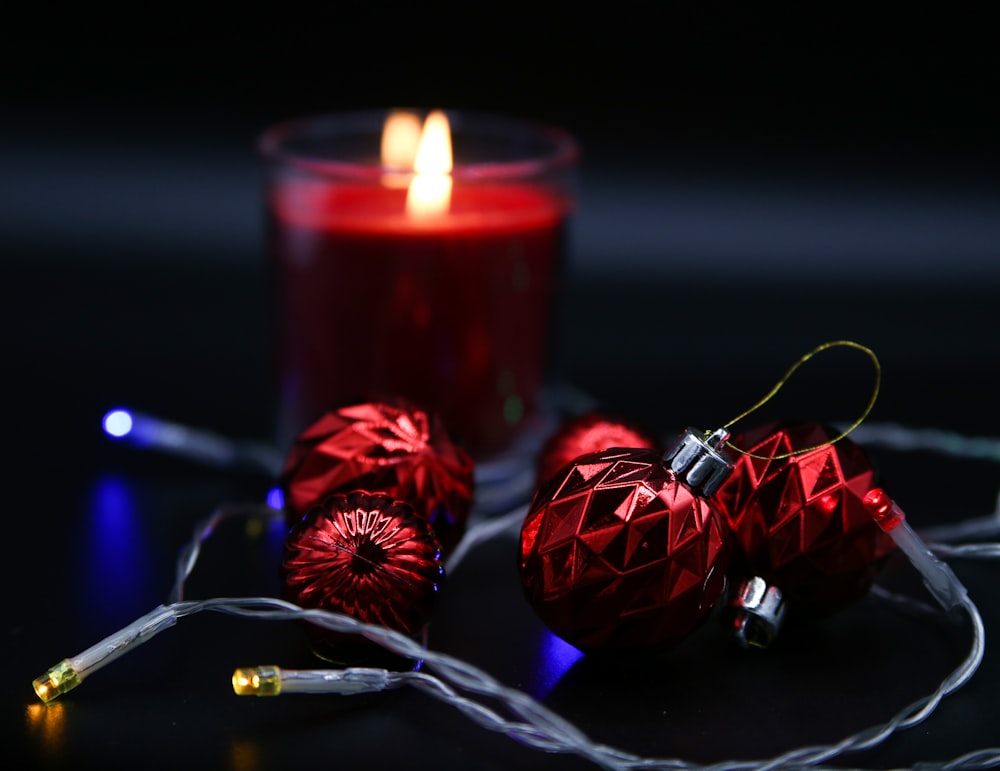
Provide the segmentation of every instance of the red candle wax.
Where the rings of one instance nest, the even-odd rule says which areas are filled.
[[[564,249],[566,201],[545,189],[525,183],[455,181],[448,213],[425,216],[405,214],[406,190],[373,184],[289,177],[278,181],[271,191],[271,251],[276,261],[280,320],[279,361],[283,423],[296,432],[330,405],[378,393],[399,394],[442,414],[449,432],[480,457],[502,448],[533,410],[541,381],[554,277]]]

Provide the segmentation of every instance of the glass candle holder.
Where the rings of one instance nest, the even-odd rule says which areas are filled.
[[[421,160],[424,144],[394,154],[385,150],[386,112],[337,114],[278,125],[264,132],[259,145],[268,168],[266,195],[269,252],[273,263],[277,308],[278,439],[283,448],[327,408],[353,400],[369,400],[383,395],[400,396],[441,414],[450,433],[478,459],[497,456],[528,426],[537,412],[549,341],[553,298],[566,250],[568,221],[574,206],[577,144],[565,131],[514,119],[448,112],[453,158],[450,169]],[[418,143],[425,138],[433,118],[410,115]]]

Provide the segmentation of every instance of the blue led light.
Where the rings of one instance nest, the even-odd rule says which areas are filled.
[[[276,510],[282,510],[284,507],[284,497],[280,488],[275,487],[269,490],[266,497],[266,502],[269,507]]]
[[[117,409],[109,412],[104,416],[103,423],[103,427],[106,433],[111,436],[116,438],[120,438],[129,434],[133,427],[133,420],[131,415],[127,410]]]
[[[88,603],[88,613],[104,625],[120,624],[122,615],[136,615],[158,588],[149,586],[153,576],[149,560],[144,557],[153,536],[148,519],[141,515],[138,489],[126,478],[112,473],[96,478],[91,490],[80,532],[87,534],[74,570],[79,581],[73,592],[77,602],[99,596],[100,602]]]
[[[528,687],[537,698],[544,699],[560,680],[584,654],[549,631],[543,630],[537,655],[535,676]]]

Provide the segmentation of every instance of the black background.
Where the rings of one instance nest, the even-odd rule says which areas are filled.
[[[663,431],[727,420],[760,395],[795,357],[823,340],[848,337],[875,347],[886,373],[874,419],[988,435],[1000,433],[997,412],[998,161],[997,56],[990,26],[978,10],[708,9],[483,3],[394,9],[378,4],[222,12],[167,6],[114,14],[96,9],[11,11],[3,28],[0,224],[8,456],[7,503],[4,722],[11,758],[38,767],[135,767],[286,768],[311,766],[448,768],[581,767],[583,762],[546,757],[486,733],[415,693],[357,701],[330,699],[235,700],[227,683],[233,666],[267,662],[309,667],[298,628],[218,619],[192,619],[94,677],[54,710],[33,709],[29,681],[64,656],[73,655],[164,599],[175,555],[194,522],[223,500],[259,500],[270,480],[224,473],[106,443],[96,430],[104,410],[122,403],[235,436],[265,438],[271,430],[266,268],[260,241],[258,132],[274,121],[322,112],[413,104],[494,112],[558,123],[576,134],[583,148],[579,204],[553,369],[617,410]],[[799,744],[829,741],[882,719],[933,686],[965,650],[964,627],[908,620],[868,599],[824,624],[793,630],[772,652],[752,660],[725,647],[711,624],[657,663],[579,661],[545,698],[596,738],[640,752],[710,762],[732,757],[765,757]],[[509,540],[487,546],[453,577],[435,621],[432,644],[474,662],[509,683],[537,693],[539,626],[521,599]],[[996,471],[992,464],[888,452],[878,458],[916,525],[982,515],[994,507]],[[989,652],[982,673],[927,724],[850,763],[877,767],[951,758],[994,741],[987,723],[998,674]],[[220,531],[191,587],[194,596],[276,592],[276,539],[246,542],[237,528]],[[838,352],[813,367],[768,415],[839,421],[855,415],[869,385],[864,362]],[[956,566],[992,624],[997,615],[989,565]],[[103,515],[122,540],[101,541]],[[889,576],[907,586],[905,569]]]

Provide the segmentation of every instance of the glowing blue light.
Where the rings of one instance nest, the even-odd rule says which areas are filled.
[[[139,509],[137,491],[125,477],[112,474],[99,476],[91,489],[85,518],[86,540],[80,552],[75,575],[80,579],[74,589],[76,601],[86,603],[90,615],[108,626],[120,622],[121,617],[131,617],[149,602],[148,598],[155,595],[157,589],[150,586],[152,575],[150,560],[144,558],[153,542],[152,532]]]
[[[530,689],[537,698],[545,698],[559,681],[583,655],[583,653],[547,630],[544,630],[539,644],[534,682],[530,684]]]
[[[127,410],[117,409],[109,412],[104,416],[103,423],[103,427],[106,433],[111,436],[117,438],[123,437],[129,434],[133,427],[133,420],[131,415]]]
[[[266,497],[266,502],[269,507],[278,510],[282,510],[284,507],[284,496],[280,488],[275,487],[269,490]]]

